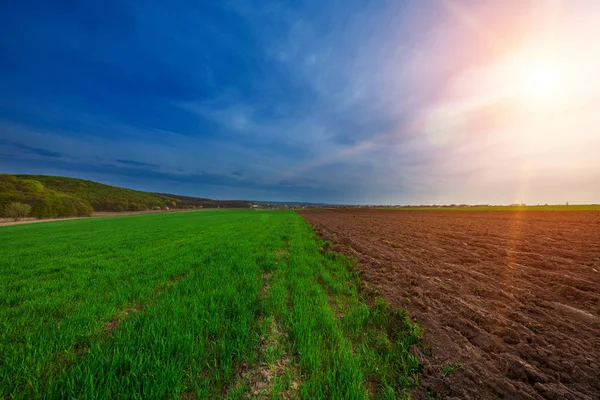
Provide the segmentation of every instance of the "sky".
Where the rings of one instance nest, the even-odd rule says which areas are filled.
[[[315,1],[84,1],[22,0],[0,4],[0,173],[25,173],[69,176],[142,190],[223,199],[323,202],[345,204],[509,204],[600,203],[600,1],[523,0]]]

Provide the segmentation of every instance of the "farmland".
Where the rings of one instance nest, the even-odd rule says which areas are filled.
[[[491,205],[469,206],[404,206],[396,208],[384,208],[386,209],[404,211],[443,210],[444,211],[600,211],[600,204],[578,204],[568,205],[562,204],[564,205]]]
[[[111,217],[0,227],[0,398],[248,398],[402,398],[419,383],[420,362],[417,356],[422,331],[402,309],[394,308],[363,284],[351,260],[328,250],[328,243],[321,241],[306,222],[294,212],[241,210],[237,211],[210,211]]]
[[[467,399],[505,398],[534,399],[600,399],[600,230],[600,213],[596,211],[533,211],[387,210],[349,209],[304,211],[300,213],[322,237],[334,243],[332,248],[357,259],[362,279],[376,289],[393,305],[407,308],[423,328],[426,348],[422,358],[424,366],[420,379],[421,386],[413,393],[415,398],[448,397]]]

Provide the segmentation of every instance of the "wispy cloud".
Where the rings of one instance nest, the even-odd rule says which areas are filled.
[[[3,145],[11,147],[18,150],[23,153],[36,155],[38,156],[56,158],[60,158],[65,156],[61,153],[41,148],[29,146],[24,144],[12,142],[4,139],[0,139],[0,146]]]
[[[159,166],[155,164],[146,163],[132,160],[127,160],[117,159],[116,161],[121,164],[139,167],[143,167],[152,169],[156,169],[160,167]]]

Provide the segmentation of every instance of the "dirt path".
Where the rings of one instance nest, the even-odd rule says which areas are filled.
[[[91,217],[70,217],[60,218],[38,219],[31,217],[24,218],[19,221],[15,221],[10,218],[0,218],[0,226],[16,225],[23,224],[38,223],[56,221],[77,219],[96,218],[100,217],[121,216],[128,215],[149,214],[171,212],[176,212],[191,211],[189,210],[179,210],[153,210],[137,211],[115,212],[94,212]],[[199,211],[198,209],[193,211]]]
[[[356,257],[364,279],[381,292],[390,302],[407,307],[425,330],[425,338],[432,354],[425,357],[421,388],[412,395],[417,399],[437,396],[465,399],[507,398],[514,399],[600,399],[600,212],[425,211],[350,210],[306,210],[299,213],[325,238],[334,242],[337,250]]]

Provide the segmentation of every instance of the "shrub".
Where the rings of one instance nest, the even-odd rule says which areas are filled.
[[[39,181],[31,179],[24,179],[20,181],[21,185],[27,190],[25,191],[36,193],[40,193],[44,192],[44,186]]]
[[[18,221],[27,216],[31,211],[31,206],[27,204],[16,202],[12,202],[6,206],[4,214],[8,217],[14,219],[14,221]]]

